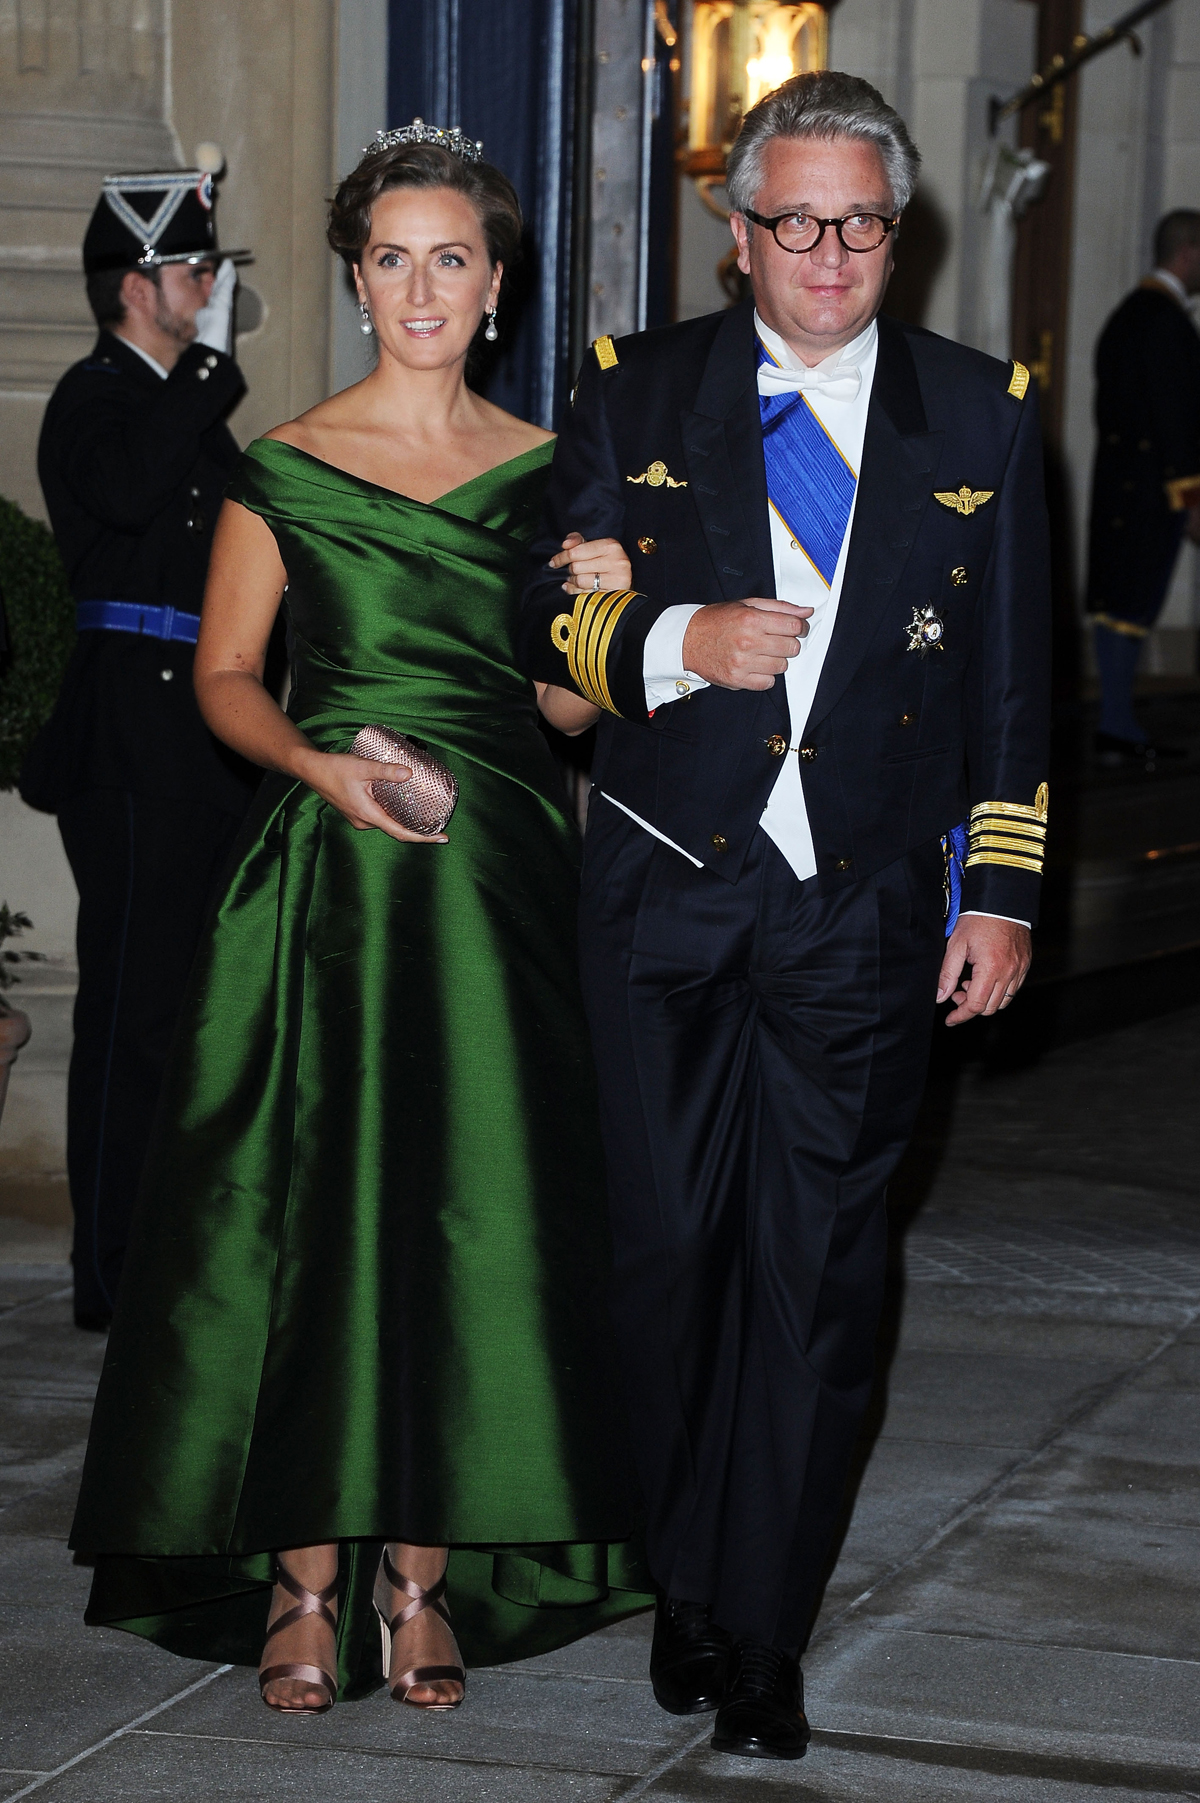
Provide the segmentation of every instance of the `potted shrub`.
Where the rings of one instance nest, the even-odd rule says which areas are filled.
[[[0,1117],[2,1117],[11,1067],[19,1051],[30,1038],[31,1026],[28,1016],[11,1005],[6,998],[5,991],[20,980],[12,966],[24,961],[40,960],[45,955],[36,952],[6,949],[6,942],[29,929],[33,924],[25,914],[11,911],[8,904],[0,902]]]

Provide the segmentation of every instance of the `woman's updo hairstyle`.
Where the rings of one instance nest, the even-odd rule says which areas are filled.
[[[360,263],[370,236],[372,208],[383,193],[400,188],[447,188],[466,196],[478,214],[491,264],[503,263],[506,281],[519,256],[523,224],[519,200],[512,183],[498,168],[484,161],[468,162],[437,144],[415,143],[367,149],[357,167],[340,183],[330,208],[327,232],[328,241],[349,267]]]

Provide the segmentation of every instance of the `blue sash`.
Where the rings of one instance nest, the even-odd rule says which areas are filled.
[[[943,837],[941,842],[945,860],[946,938],[951,936],[959,918],[964,868],[968,846],[967,826],[965,822],[952,828]]]
[[[759,396],[769,502],[828,587],[832,585],[855,495],[857,477],[801,393]],[[766,363],[771,355],[759,340],[758,364]]]

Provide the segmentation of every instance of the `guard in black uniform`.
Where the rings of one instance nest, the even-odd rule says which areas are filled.
[[[1095,358],[1098,443],[1092,489],[1087,606],[1095,624],[1095,649],[1103,692],[1096,751],[1105,764],[1152,763],[1173,749],[1152,744],[1133,711],[1133,684],[1142,645],[1163,607],[1185,530],[1200,543],[1200,337],[1188,303],[1200,289],[1200,212],[1180,210],[1165,216],[1156,230],[1156,269],[1118,306],[1099,339]]]
[[[193,653],[215,519],[239,450],[225,420],[246,387],[228,348],[234,271],[216,249],[211,175],[193,170],[107,178],[83,245],[87,289],[101,331],[92,354],[62,376],[47,409],[39,445],[39,477],[77,608],[78,639],[53,716],[31,749],[19,786],[27,803],[55,813],[80,897],[77,935],[79,979],[68,1093],[68,1171],[74,1215],[75,1319],[81,1327],[104,1328],[114,1307],[132,1208],[171,1034],[208,900],[259,775],[215,741],[200,717],[192,689]]]

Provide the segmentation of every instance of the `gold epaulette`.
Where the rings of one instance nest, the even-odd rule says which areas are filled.
[[[617,366],[619,361],[613,339],[610,335],[603,335],[593,341],[592,348],[596,356],[600,369],[604,371]]]
[[[552,641],[566,656],[571,677],[582,694],[595,705],[610,713],[619,714],[609,691],[607,676],[607,653],[620,616],[635,597],[636,591],[589,591],[577,596],[572,614],[559,614],[551,624]]]
[[[1200,473],[1168,480],[1164,485],[1170,509],[1175,512],[1182,512],[1200,503]]]
[[[1042,783],[1038,788],[1033,805],[998,800],[979,803],[972,808],[969,821],[969,844],[964,869],[983,864],[1002,865],[1042,875],[1048,814],[1048,784]]]
[[[1007,391],[1009,395],[1022,401],[1030,383],[1030,370],[1022,363],[1014,358],[1012,376]]]

